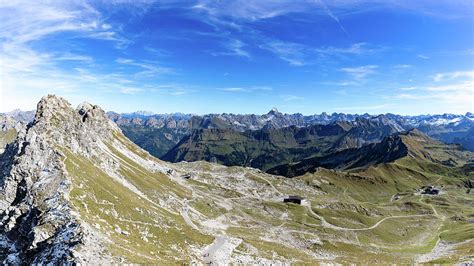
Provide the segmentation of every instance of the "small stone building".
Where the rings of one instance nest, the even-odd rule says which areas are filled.
[[[421,189],[421,194],[434,195],[438,195],[440,191],[439,189],[434,187],[435,186],[423,186]]]
[[[285,198],[284,198],[283,202],[288,203],[293,203],[301,205],[302,204],[305,202],[305,199],[299,196],[289,196]]]

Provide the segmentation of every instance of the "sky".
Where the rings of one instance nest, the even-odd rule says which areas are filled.
[[[306,0],[164,1],[122,1],[118,0],[96,1],[24,1],[0,0],[0,113],[16,109],[33,110],[41,97],[47,94],[55,94],[64,97],[74,105],[85,101],[97,104],[109,111],[128,112],[143,110],[159,113],[267,113],[273,106],[286,113],[393,113],[406,115],[474,112],[474,2],[470,0],[331,0]]]

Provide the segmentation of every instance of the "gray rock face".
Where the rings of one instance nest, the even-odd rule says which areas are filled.
[[[34,121],[19,132],[16,141],[8,147],[0,157],[0,260],[6,263],[13,263],[66,262],[95,262],[99,259],[107,257],[100,245],[100,238],[87,225],[81,224],[77,215],[73,212],[68,199],[71,183],[63,162],[65,158],[60,147],[67,147],[76,152],[88,157],[93,155],[98,140],[109,138],[114,130],[118,130],[114,124],[107,119],[105,112],[96,106],[85,104],[80,105],[77,110],[72,109],[66,100],[50,95],[45,97],[39,102]]]

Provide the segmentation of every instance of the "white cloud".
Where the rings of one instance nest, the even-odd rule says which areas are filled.
[[[377,65],[365,65],[367,66],[353,67],[345,68],[341,68],[341,72],[342,71],[352,76],[353,76],[354,79],[362,79],[369,75],[376,73],[375,69],[379,68],[378,67]]]
[[[401,69],[405,69],[413,67],[411,66],[413,65],[405,64],[397,64],[399,65],[394,65],[394,68]]]
[[[284,95],[280,95],[280,98],[284,100],[285,101],[299,101],[304,100],[304,97],[294,95],[286,94]]]
[[[161,74],[170,74],[175,72],[172,68],[164,67],[160,66],[158,62],[152,61],[138,61],[131,59],[122,58],[118,58],[115,62],[121,64],[127,65],[140,68],[142,70],[133,74],[136,76],[153,76],[151,77]]]
[[[448,80],[459,79],[474,79],[474,71],[457,71],[453,72],[437,73],[433,78],[433,79],[435,82],[439,82]]]
[[[277,41],[267,41],[265,44],[260,46],[260,48],[265,49],[273,53],[283,60],[288,62],[290,65],[297,66],[302,66],[306,64],[305,60],[306,58],[305,50],[305,46],[299,44]]]
[[[0,60],[2,64],[0,71],[0,78],[1,112],[16,108],[33,109],[39,98],[48,93],[57,93],[77,97],[88,88],[98,91],[114,90],[120,92],[120,88],[113,88],[119,75],[109,75],[98,72],[93,66],[94,57],[69,51],[58,51],[36,45],[40,41],[53,40],[58,34],[67,33],[70,38],[80,37],[84,38],[107,39],[115,43],[123,43],[125,39],[114,32],[112,25],[104,23],[102,15],[87,2],[78,0],[79,1],[58,1],[46,2],[30,1],[26,2],[18,1],[0,1],[0,11],[2,18],[0,25]],[[65,68],[60,65],[66,61],[73,67]]]
[[[333,13],[330,9],[323,1],[324,0],[317,0],[322,7],[326,14],[334,20],[338,25],[343,32],[347,35],[349,35],[347,31],[342,24],[337,16],[333,14]]]
[[[455,72],[439,73],[433,77],[433,79],[437,85],[431,85],[403,88],[400,89],[413,92],[402,93],[395,95],[395,99],[402,100],[408,100],[439,103],[444,105],[444,108],[448,108],[454,110],[473,110],[474,106],[474,71],[457,71]]]
[[[348,47],[331,47],[333,46],[319,48],[315,48],[314,51],[319,54],[326,55],[332,55],[330,56],[339,55],[362,55],[376,52],[381,51],[384,49],[383,47],[370,45],[362,42],[363,43],[355,43]]]
[[[68,53],[60,53],[56,55],[54,55],[54,60],[65,61],[78,61],[86,63],[89,63],[93,61],[93,59],[92,57],[83,55],[75,54],[67,52]]]
[[[62,32],[69,31],[80,33],[102,32],[102,25],[100,13],[84,1],[68,1],[66,2],[58,1],[47,3],[36,2],[6,1],[0,2],[0,11],[2,15],[2,21],[0,28],[0,36],[5,39],[7,43],[24,44],[33,41],[41,39],[47,36]]]
[[[306,45],[296,43],[279,41],[265,39],[265,43],[259,46],[263,49],[267,50],[273,53],[283,60],[294,66],[302,66],[316,63],[323,58],[332,57],[357,56],[378,52],[383,50],[383,47],[374,46],[364,43],[356,43],[346,47],[332,47],[334,46],[314,48]]]
[[[199,1],[199,3],[193,6],[194,10],[205,12],[209,17],[213,18],[214,22],[223,24],[230,21],[240,20],[247,21],[254,21],[271,18],[293,12],[302,12],[307,11],[308,6],[318,7],[315,2],[311,3],[310,1],[297,2],[291,1],[254,1],[239,0],[235,1]]]
[[[449,84],[437,86],[433,86],[427,87],[428,92],[429,91],[443,91],[462,92],[470,92],[474,95],[474,80],[470,80],[472,81],[465,81],[467,82]]]
[[[422,54],[418,54],[417,57],[423,59],[429,59],[431,58],[427,56]]]
[[[270,87],[266,86],[253,86],[251,87],[236,87],[220,88],[219,90],[227,92],[247,92],[264,91],[269,91],[274,90]]]
[[[229,88],[224,88],[220,89],[223,91],[232,92],[247,92],[248,90],[244,88],[238,87],[231,87]]]
[[[419,14],[441,18],[449,18],[465,17],[470,18],[472,12],[472,4],[468,1],[450,1],[446,0],[432,1],[398,1],[376,0],[353,0],[335,1],[313,0],[276,0],[254,1],[243,0],[227,1],[218,1],[200,0],[197,4],[193,4],[192,9],[199,12],[200,15],[205,15],[213,19],[215,23],[225,24],[226,23],[230,24],[233,22],[234,26],[238,27],[238,21],[251,22],[269,19],[291,13],[308,13],[317,14],[323,16],[328,16],[338,24],[342,30],[347,32],[341,23],[340,18],[355,12],[360,13],[367,11],[372,11],[378,8],[386,8],[406,10]]]
[[[124,94],[131,94],[131,95],[139,93],[144,92],[144,89],[132,87],[122,87],[121,89],[120,87],[120,92]]]
[[[235,39],[230,39],[232,40],[225,40],[224,43],[224,47],[228,50],[225,52],[212,52],[212,55],[217,56],[221,55],[230,56],[239,56],[248,58],[252,57],[250,55],[244,48],[246,45],[245,43],[239,40]]]
[[[179,84],[163,84],[161,85],[148,85],[149,91],[153,93],[164,94],[168,95],[179,96],[188,94],[193,93],[197,91],[197,89],[190,86]]]

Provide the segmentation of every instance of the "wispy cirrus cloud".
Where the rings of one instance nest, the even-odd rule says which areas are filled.
[[[399,64],[392,66],[396,69],[406,69],[411,68],[414,66],[407,64]]]
[[[273,53],[281,59],[288,62],[291,66],[301,66],[318,63],[323,59],[330,57],[335,57],[339,58],[347,56],[356,56],[365,55],[381,51],[385,48],[382,47],[370,45],[366,43],[355,43],[346,47],[336,47],[332,46],[320,47],[312,47],[297,43],[279,41],[271,40],[267,40],[265,44],[261,44],[260,48],[267,50]]]
[[[247,1],[243,0],[231,1],[211,1],[203,0],[192,6],[193,9],[203,12],[209,17],[213,18],[214,22],[226,25],[232,21],[236,22],[245,21],[254,21],[271,18],[294,12],[306,12],[308,7],[308,6],[317,7],[317,3],[313,1],[305,1],[305,0],[297,2],[293,1]]]
[[[376,69],[379,67],[376,65],[365,65],[367,66],[351,67],[341,68],[340,70],[352,76],[354,79],[359,80],[364,78],[368,76],[369,75],[376,73]]]
[[[272,87],[264,86],[253,86],[251,87],[235,87],[219,88],[219,90],[227,92],[248,92],[265,91],[272,91],[273,89]]]
[[[204,33],[208,36],[213,36],[214,33],[220,36],[222,45],[226,50],[225,52],[216,51],[212,51],[212,55],[250,57],[249,48],[258,47],[270,51],[283,60],[288,62],[291,66],[301,66],[316,63],[315,57],[333,56],[363,54],[375,51],[374,47],[370,47],[365,43],[356,43],[349,47],[313,47],[300,43],[293,43],[269,37],[253,27],[253,24],[260,21],[269,20],[282,16],[298,13],[309,13],[321,16],[327,16],[332,20],[340,27],[342,32],[347,35],[347,31],[336,14],[345,8],[341,5],[335,5],[331,2],[327,2],[320,0],[316,0],[290,1],[286,0],[280,1],[246,1],[242,0],[232,1],[209,1],[203,0],[192,6],[190,10],[195,19],[208,24],[213,28],[212,32]],[[348,5],[358,5],[361,3],[355,3],[349,2]],[[332,9],[336,9],[335,13]]]
[[[180,96],[190,94],[199,91],[195,86],[191,86],[182,84],[178,84],[171,83],[169,84],[151,85],[147,85],[145,86],[151,93],[166,94],[164,95]]]
[[[457,71],[453,72],[437,73],[436,73],[433,78],[433,79],[435,82],[439,82],[448,80],[459,79],[474,79],[474,71]]]
[[[170,74],[175,72],[174,69],[160,66],[158,62],[152,61],[144,61],[144,62],[131,59],[121,58],[117,58],[115,61],[116,63],[136,67],[142,69],[134,74],[137,76],[153,76],[163,74]]]
[[[1,108],[5,110],[16,108],[32,108],[39,97],[46,93],[78,94],[83,92],[86,85],[91,82],[113,82],[113,76],[95,74],[79,74],[74,65],[87,69],[96,60],[90,55],[68,49],[60,50],[49,49],[36,44],[67,34],[69,39],[60,40],[66,42],[75,38],[82,38],[100,40],[106,40],[112,44],[122,44],[127,40],[119,34],[113,26],[107,23],[101,13],[85,1],[24,2],[18,1],[0,1],[0,11],[2,18],[0,25],[0,60],[2,64],[0,71],[2,78],[0,89],[1,103]],[[25,98],[22,102],[3,100],[6,99],[18,99]],[[66,61],[68,68],[61,67]],[[105,84],[98,83],[97,88]],[[31,97],[22,97],[27,94]],[[30,107],[22,105],[27,103]]]
[[[455,104],[457,108],[467,110],[474,108],[474,71],[457,71],[453,72],[436,73],[433,77],[434,83],[422,86],[401,88],[404,92],[395,95],[394,98],[400,100],[434,101],[446,104]]]
[[[222,56],[220,55],[229,56],[237,56],[249,58],[251,57],[250,53],[243,48],[247,45],[246,44],[240,40],[234,39],[229,39],[231,40],[226,40],[222,42],[224,47],[227,50],[224,52],[212,52],[211,54],[215,56]]]
[[[347,47],[334,47],[332,46],[316,48],[313,50],[318,54],[333,56],[354,55],[365,55],[374,53],[382,51],[386,49],[386,47],[371,45],[367,43],[363,42],[359,42],[361,43],[355,43]]]
[[[472,6],[469,1],[459,1],[455,2],[446,0],[432,1],[397,1],[375,0],[357,0],[335,1],[313,0],[302,0],[298,1],[286,0],[248,1],[244,0],[228,1],[222,1],[200,0],[196,4],[192,4],[191,8],[215,19],[216,21],[229,23],[232,22],[237,23],[241,21],[247,22],[251,22],[273,18],[291,13],[315,13],[319,15],[326,15],[336,22],[340,26],[342,31],[348,32],[343,26],[341,22],[341,17],[348,15],[353,15],[355,8],[358,13],[377,9],[386,8],[403,10],[407,10],[414,13],[448,19],[471,16]],[[441,6],[445,7],[442,9],[438,8]]]
[[[303,97],[290,94],[283,94],[279,96],[281,97],[280,98],[284,100],[282,101],[300,101],[306,99]]]
[[[322,7],[326,14],[334,20],[338,25],[341,30],[348,36],[349,34],[345,28],[342,24],[339,19],[330,9],[325,3],[323,0],[318,0],[319,3]]]
[[[131,95],[139,93],[144,92],[144,89],[140,88],[132,87],[121,87],[120,90],[121,93],[126,94],[131,94]]]
[[[444,85],[430,86],[425,89],[428,91],[432,91],[437,92],[442,91],[463,92],[465,92],[474,94],[474,80],[469,80],[471,81],[467,81],[458,83],[446,84]]]
[[[273,53],[283,60],[287,62],[293,66],[302,66],[307,64],[306,58],[307,60],[306,47],[300,44],[277,41],[270,41],[265,44],[260,45],[260,48],[265,49]]]

